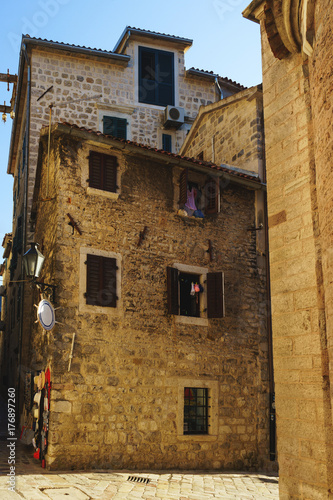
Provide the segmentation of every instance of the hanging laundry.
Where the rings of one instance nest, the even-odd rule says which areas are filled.
[[[187,200],[185,205],[185,209],[190,209],[188,210],[194,211],[192,213],[197,210],[196,204],[195,199],[196,201],[197,190],[194,188],[192,188],[190,192],[190,190],[187,190]]]

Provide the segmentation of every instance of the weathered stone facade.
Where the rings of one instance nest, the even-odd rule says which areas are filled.
[[[332,351],[332,184],[332,138],[329,131],[332,121],[332,40],[333,10],[331,2],[325,0],[294,2],[275,1],[253,1],[245,12],[246,18],[260,20],[262,36],[264,106],[265,126],[271,277],[273,334],[277,421],[278,453],[280,473],[280,496],[285,499],[296,498],[308,499],[332,497],[333,485],[332,462],[332,395],[331,391]]]
[[[23,324],[33,323],[33,318],[28,319],[31,309],[31,289],[29,284],[25,283],[22,256],[33,239],[34,215],[31,210],[36,171],[40,130],[42,126],[60,120],[66,120],[97,131],[103,131],[103,118],[110,115],[126,122],[126,139],[160,148],[163,146],[163,133],[171,136],[171,151],[177,152],[200,107],[221,98],[216,81],[217,75],[193,69],[187,71],[184,66],[184,53],[191,46],[192,40],[140,30],[126,29],[114,51],[98,50],[23,36],[19,62],[18,80],[15,89],[15,113],[8,166],[8,173],[14,176],[13,254],[15,254],[9,273],[12,284],[8,289],[7,302],[15,306],[15,319],[12,326],[7,329],[8,349],[5,355],[10,375],[6,382],[17,389],[20,409],[23,403],[23,376],[29,365],[29,337],[22,335]],[[176,127],[166,128],[164,114],[165,106],[141,102],[139,96],[139,47],[149,48],[154,54],[158,52],[172,54],[173,61],[172,70],[173,106],[184,110],[183,120]],[[228,94],[240,91],[244,87],[225,78],[220,78],[220,87]],[[155,82],[149,81],[158,87],[159,80],[158,75]],[[48,199],[48,188],[43,195]]]
[[[249,187],[240,184],[236,173],[221,193],[219,215],[197,219],[178,215],[179,175],[186,165],[198,178],[221,174],[206,164],[187,161],[149,149],[63,125],[58,125],[53,129],[49,181],[50,201],[41,201],[46,190],[47,166],[47,129],[43,137],[35,199],[37,206],[36,241],[43,241],[43,252],[46,257],[43,278],[57,285],[57,324],[51,332],[44,334],[39,324],[34,326],[31,341],[32,364],[41,368],[51,366],[52,382],[47,466],[51,468],[77,468],[98,466],[119,468],[180,469],[248,469],[268,466],[268,376],[265,273],[258,272],[256,245],[254,194],[262,186],[255,177],[248,176]],[[203,272],[223,270],[225,278],[225,318],[208,320],[203,303],[200,319],[169,315],[167,307],[167,267],[177,263]],[[117,260],[117,307],[113,309],[87,305],[84,296],[86,253],[115,256]],[[88,155],[91,149],[117,156],[119,172],[119,193],[112,199],[103,192],[91,192],[87,186]],[[209,392],[209,432],[205,435],[184,435],[184,387],[206,387]],[[79,223],[82,235],[68,225],[67,212]],[[74,332],[75,338],[72,364],[68,371],[69,356]],[[142,244],[138,245],[143,226],[147,227]],[[207,252],[211,240],[212,260]]]
[[[259,85],[242,91],[220,101],[201,108],[195,123],[188,134],[181,149],[181,154],[186,154],[191,157],[197,157],[201,153],[204,160],[213,162],[217,164],[228,164],[260,174],[261,178],[264,178],[264,169],[263,165],[264,155],[263,103],[262,98],[262,90]]]

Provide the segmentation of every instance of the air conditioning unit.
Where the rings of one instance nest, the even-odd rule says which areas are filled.
[[[167,128],[179,128],[184,122],[184,118],[185,112],[184,108],[176,107],[168,105],[165,109],[164,114],[164,126]]]

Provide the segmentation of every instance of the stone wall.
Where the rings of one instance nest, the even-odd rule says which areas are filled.
[[[61,468],[104,467],[140,469],[252,469],[268,466],[268,387],[265,277],[256,268],[256,234],[248,229],[254,226],[254,192],[230,183],[222,193],[220,214],[216,217],[194,220],[177,216],[175,186],[181,169],[143,156],[134,156],[94,141],[93,135],[87,134],[88,143],[55,135],[52,143],[55,153],[50,175],[56,181],[50,188],[51,203],[39,204],[35,240],[44,238],[44,253],[46,257],[45,279],[57,282],[57,320],[61,322],[46,336],[42,337],[40,326],[34,327],[33,340],[46,364],[51,366],[52,383],[49,440],[47,466],[52,469]],[[167,313],[166,267],[176,262],[224,272],[226,313],[223,319],[207,320],[207,325],[179,322]],[[121,291],[117,308],[111,313],[96,313],[82,307],[80,263],[80,251],[86,249],[113,252],[119,256]],[[120,173],[120,194],[117,200],[87,193],[85,172],[90,148],[111,152],[118,157]],[[181,427],[183,408],[183,390],[186,386],[210,388],[210,432],[203,436],[185,436]],[[67,213],[80,222],[81,236],[68,225]],[[73,333],[75,333],[74,357],[69,372],[68,363]],[[139,234],[146,225],[148,230],[142,244],[138,246]],[[40,192],[45,189],[45,155]],[[207,252],[209,238],[213,248],[212,263]]]
[[[262,173],[262,161],[264,157],[264,133],[263,126],[262,93],[260,88],[255,87],[245,90],[216,103],[207,106],[201,110],[180,152],[194,158],[202,152],[204,161],[212,161],[217,164],[229,164],[258,173]]]
[[[292,49],[287,43],[280,21],[264,2],[252,2],[255,15],[261,20],[264,104],[271,277],[274,372],[276,392],[277,438],[280,479],[280,499],[332,498],[332,425],[329,360],[332,334],[331,316],[332,298],[332,251],[332,140],[328,130],[332,121],[332,80],[329,72],[331,67],[332,7],[328,1],[316,1],[314,52],[309,57],[296,46]],[[283,17],[296,25],[293,15]],[[306,2],[310,12],[310,1]],[[288,47],[283,46],[282,39]]]

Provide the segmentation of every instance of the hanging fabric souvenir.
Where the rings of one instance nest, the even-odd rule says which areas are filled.
[[[195,296],[195,287],[193,281],[191,284],[191,289],[190,294],[191,296]]]

